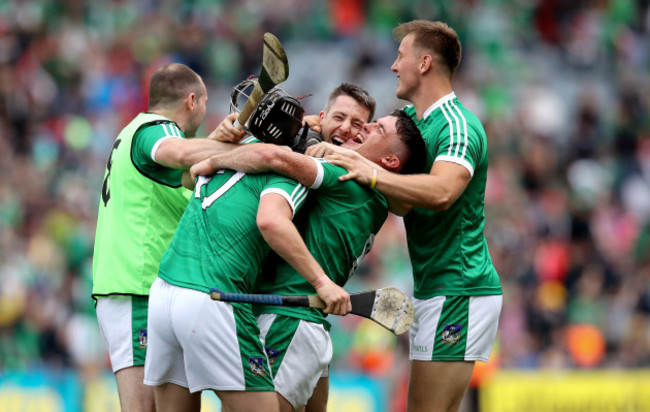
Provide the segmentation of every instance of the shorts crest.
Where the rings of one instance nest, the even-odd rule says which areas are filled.
[[[441,339],[443,344],[455,344],[459,342],[461,335],[462,325],[457,324],[455,325],[444,325]]]
[[[268,374],[267,373],[264,367],[264,358],[262,357],[249,357],[249,363],[253,376],[265,376]]]

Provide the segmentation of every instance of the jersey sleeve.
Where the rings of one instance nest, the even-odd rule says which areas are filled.
[[[442,128],[437,137],[437,145],[433,146],[437,149],[432,154],[435,162],[440,160],[456,163],[466,168],[472,177],[484,149],[479,133],[468,124],[467,120],[461,111],[453,101],[447,101],[441,107],[442,112],[447,122],[446,126]]]
[[[327,190],[333,187],[340,186],[341,182],[337,179],[341,176],[348,173],[345,169],[328,163],[325,159],[319,158],[313,158],[317,166],[317,176],[314,182],[310,187],[310,189]]]
[[[285,198],[291,207],[294,217],[298,210],[302,207],[308,194],[309,189],[308,188],[293,180],[277,175],[271,175],[269,179],[260,195],[260,198],[271,193],[279,194]]]
[[[142,174],[153,180],[166,185],[178,188],[181,184],[183,171],[166,167],[156,162],[155,154],[158,148],[163,141],[170,138],[185,138],[183,132],[178,128],[174,122],[156,122],[145,126],[141,128],[135,133],[131,149],[131,158],[134,165]]]

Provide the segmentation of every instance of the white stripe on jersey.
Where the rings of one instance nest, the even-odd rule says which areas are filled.
[[[167,124],[164,123],[162,124],[161,125],[164,131],[166,136],[168,137],[172,137],[173,135],[170,134],[170,132],[167,127]]]
[[[450,115],[452,116],[454,120],[453,123],[456,127],[457,142],[455,146],[454,156],[458,157],[458,154],[461,142],[461,136],[460,123],[449,102],[445,102],[444,106],[443,104],[444,109],[448,110]],[[450,149],[450,153],[451,155],[451,151]]]
[[[464,167],[469,171],[471,176],[473,177],[474,173],[474,169],[472,165],[465,159],[453,156],[444,155],[440,155],[434,159],[434,162],[441,161],[447,161],[455,163],[460,165]]]
[[[461,158],[465,158],[467,146],[468,146],[468,135],[466,118],[465,118],[460,109],[452,100],[450,103],[456,110],[463,121],[464,137],[465,141]]]
[[[293,191],[291,195],[291,197],[292,201],[295,206],[296,207],[302,203],[305,199],[308,193],[307,188],[301,185],[298,185]]]
[[[444,105],[440,107],[443,114],[448,122],[449,126],[450,134],[450,142],[447,156],[451,156],[451,153],[453,145],[453,123],[450,118],[447,114],[445,110]]]
[[[156,142],[152,148],[150,156],[153,161],[157,163],[155,154],[156,154],[157,151],[162,142],[167,139],[171,137],[167,136],[160,139]]]
[[[260,198],[270,193],[277,194],[285,198],[285,199],[289,204],[292,210],[292,219],[295,214],[296,207],[304,200],[307,190],[303,185],[298,185],[291,196],[286,192],[278,188],[272,188],[266,189],[260,194]],[[294,194],[296,190],[301,188],[304,192],[302,198],[298,201],[294,201]]]
[[[323,181],[324,177],[324,169],[322,165],[322,163],[326,160],[322,159],[318,159],[314,158],[313,159],[317,166],[317,175],[314,181],[310,187],[312,189],[318,189],[321,185]]]

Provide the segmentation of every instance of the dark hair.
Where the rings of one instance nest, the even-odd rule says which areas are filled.
[[[394,110],[390,115],[397,117],[396,128],[402,142],[407,146],[409,153],[408,158],[399,173],[408,174],[423,173],[426,165],[426,148],[424,140],[417,126],[411,117],[407,113],[402,110]]]
[[[372,96],[362,87],[351,83],[343,83],[332,91],[328,97],[324,111],[328,112],[334,102],[339,96],[344,95],[348,96],[354,99],[355,101],[369,110],[369,117],[365,120],[368,122],[372,120],[374,116],[376,106],[376,102]]]
[[[165,106],[177,103],[190,93],[194,93],[200,98],[203,94],[203,83],[201,77],[193,70],[184,64],[176,63],[170,63],[159,68],[150,79],[148,109],[150,110],[161,106]]]
[[[439,57],[440,63],[446,67],[450,76],[454,73],[460,63],[462,53],[461,44],[457,34],[454,30],[445,23],[439,21],[416,20],[409,22],[400,24],[393,30],[393,34],[396,40],[400,41],[410,34],[414,34],[414,45]]]

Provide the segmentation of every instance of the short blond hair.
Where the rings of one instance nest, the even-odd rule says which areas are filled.
[[[393,34],[396,40],[401,42],[407,35],[414,34],[414,46],[433,54],[437,55],[441,64],[447,69],[451,77],[460,64],[462,52],[461,44],[457,34],[452,28],[445,23],[438,21],[414,20],[409,22],[400,24],[393,30]]]

